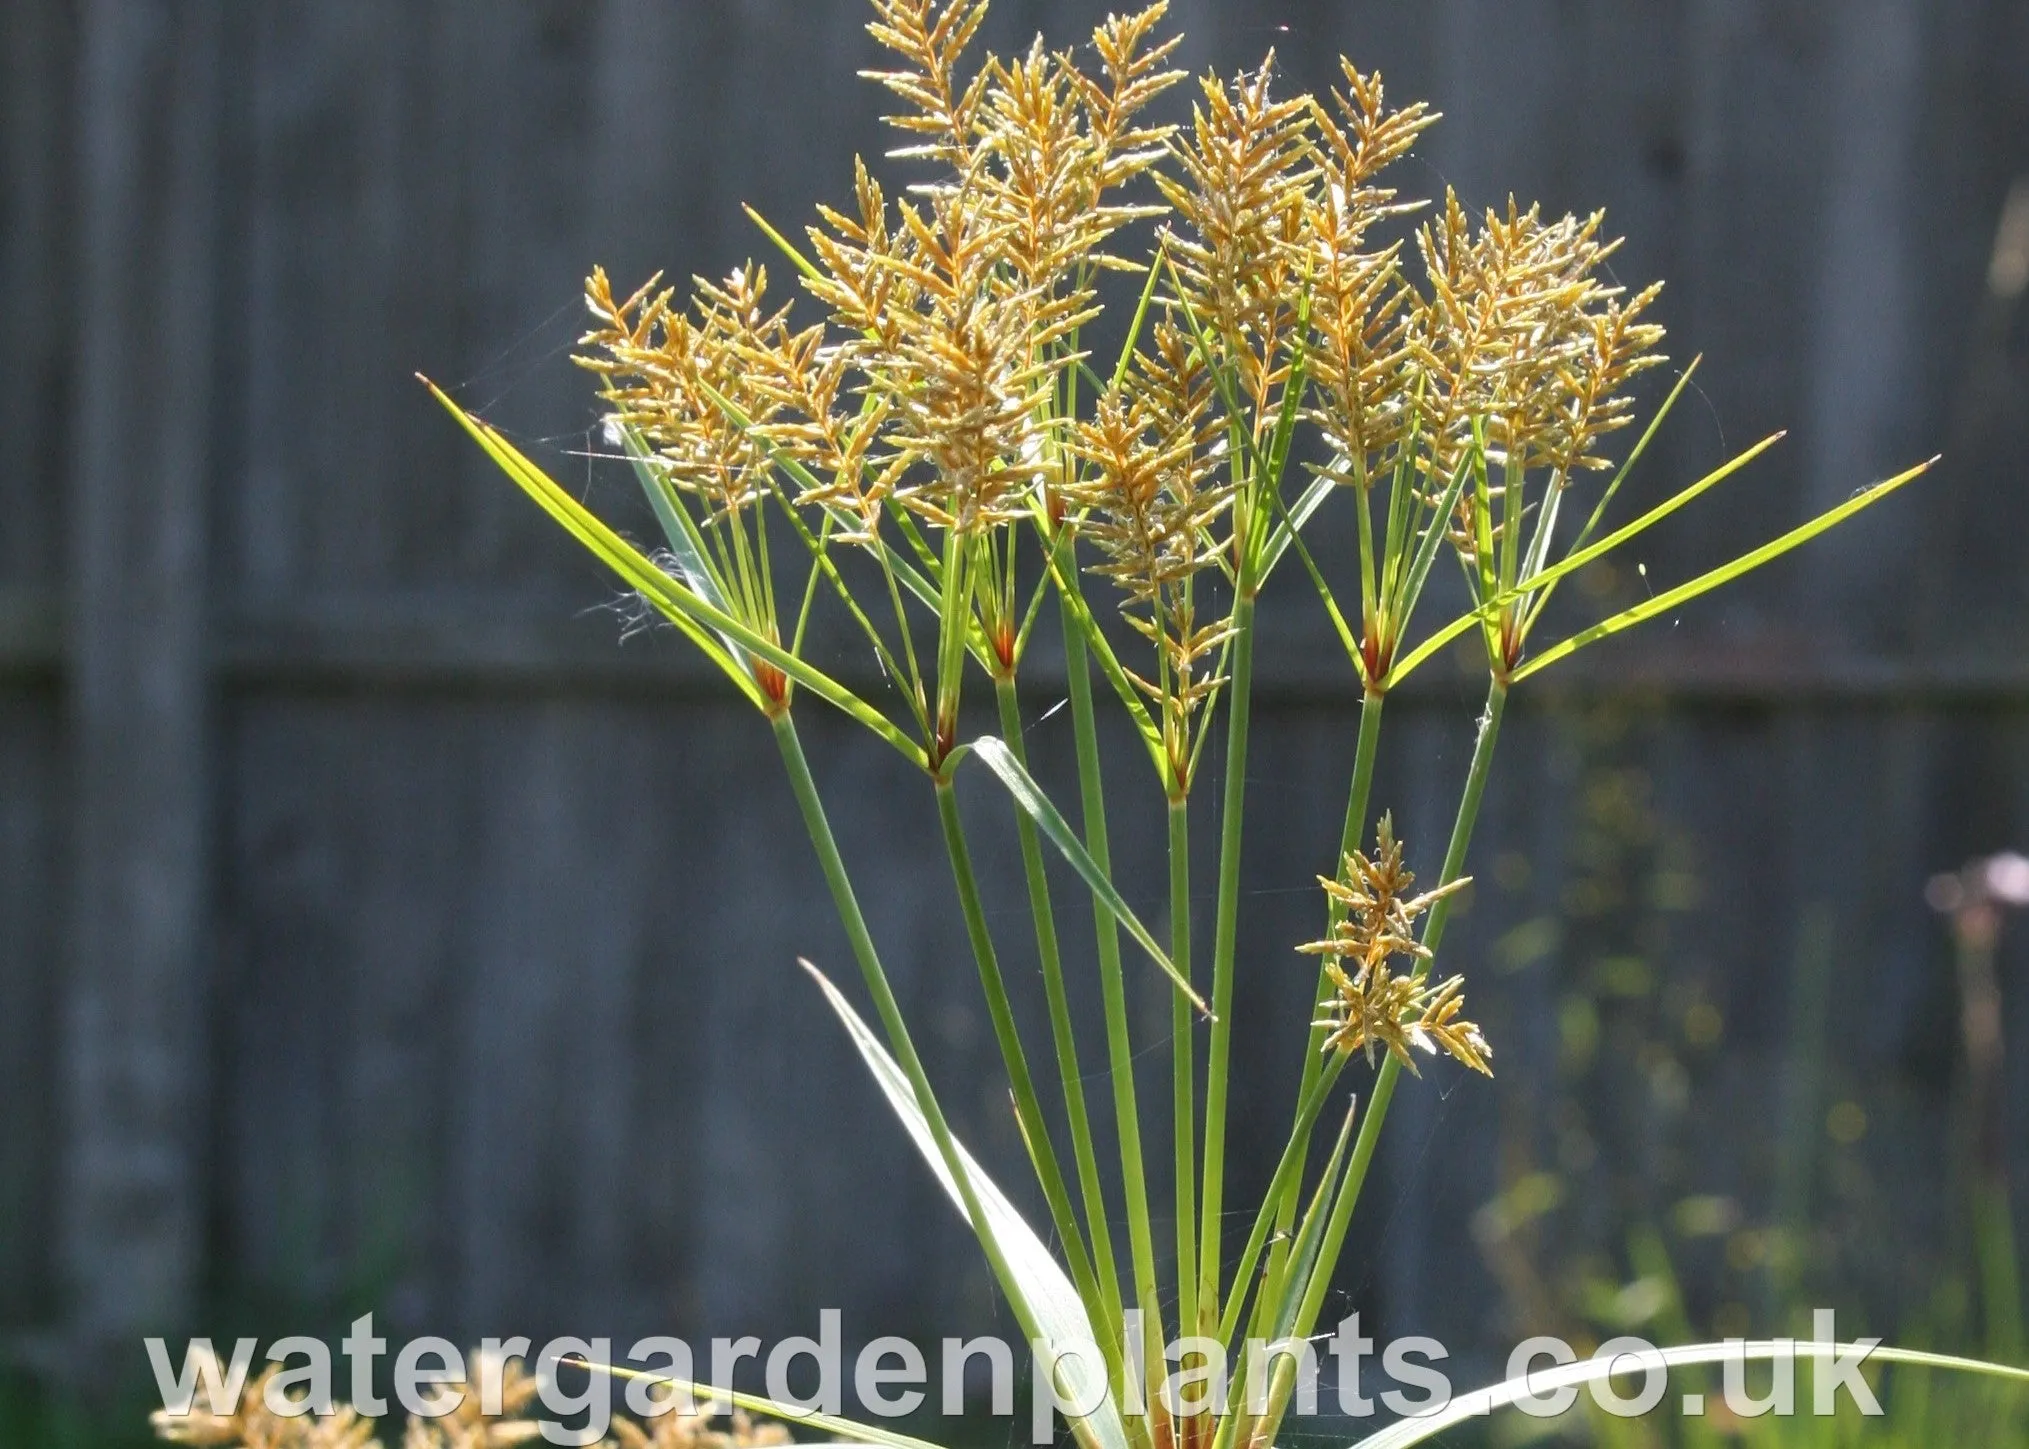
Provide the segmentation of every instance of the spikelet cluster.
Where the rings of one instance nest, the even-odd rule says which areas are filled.
[[[693,312],[681,313],[652,286],[619,303],[596,271],[587,292],[595,323],[580,361],[603,376],[617,418],[636,427],[668,462],[675,480],[724,509],[753,503],[782,459],[796,466],[795,505],[827,507],[857,520],[856,537],[871,539],[890,501],[939,527],[974,535],[1010,521],[1031,507],[1048,471],[1050,398],[1078,357],[1065,341],[1096,314],[1095,273],[1119,264],[1104,248],[1120,227],[1149,209],[1120,201],[1119,190],[1162,158],[1167,129],[1142,125],[1139,114],[1181,76],[1164,65],[1176,41],[1155,38],[1165,4],[1108,20],[1093,33],[1094,66],[1038,44],[1011,62],[989,57],[967,78],[961,67],[986,10],[983,0],[876,0],[872,35],[900,58],[895,68],[868,73],[904,104],[888,121],[910,138],[896,154],[940,162],[940,175],[892,201],[862,162],[850,209],[823,208],[808,234],[815,268],[805,287],[827,312],[829,325],[792,330],[786,310],[764,305],[765,272],[749,264],[724,283],[697,282]]]
[[[1300,310],[1300,256],[1308,190],[1317,173],[1310,124],[1312,109],[1308,96],[1277,98],[1272,94],[1273,52],[1256,71],[1227,82],[1213,76],[1203,77],[1191,124],[1171,145],[1177,176],[1158,174],[1157,182],[1177,221],[1164,227],[1162,241],[1186,302],[1201,325],[1219,339],[1249,399],[1262,404],[1287,365],[1287,344]]]
[[[1505,213],[1489,210],[1476,231],[1454,193],[1447,191],[1443,210],[1416,233],[1430,288],[1412,308],[1407,342],[1428,387],[1428,456],[1432,486],[1440,489],[1472,444],[1475,425],[1484,431],[1496,492],[1538,469],[1548,469],[1553,487],[1567,487],[1575,471],[1607,466],[1593,450],[1600,437],[1630,422],[1632,403],[1622,390],[1634,375],[1664,360],[1654,349],[1663,336],[1661,327],[1640,320],[1661,290],[1658,284],[1631,297],[1601,278],[1602,268],[1620,243],[1601,240],[1602,213],[1544,221],[1537,206],[1521,211],[1511,197]],[[1474,545],[1469,528],[1457,540],[1469,553]]]
[[[497,1373],[500,1386],[499,1414],[487,1415],[480,1391],[468,1382],[452,1386],[464,1391],[462,1399],[448,1414],[435,1418],[409,1417],[401,1449],[503,1449],[540,1442],[540,1427],[533,1412],[539,1385],[517,1359],[485,1363],[476,1351],[470,1361],[480,1366],[480,1383],[486,1383]]]
[[[1478,1027],[1463,1017],[1463,980],[1457,975],[1433,986],[1423,973],[1432,953],[1416,939],[1415,923],[1434,903],[1469,884],[1467,876],[1415,897],[1407,894],[1416,877],[1402,865],[1402,846],[1394,837],[1391,817],[1384,815],[1378,827],[1374,854],[1348,853],[1337,878],[1320,877],[1320,882],[1340,914],[1329,937],[1297,948],[1322,957],[1335,994],[1317,1025],[1328,1029],[1325,1050],[1347,1053],[1364,1048],[1371,1064],[1378,1044],[1415,1074],[1419,1071],[1410,1047],[1433,1053],[1440,1049],[1474,1070],[1490,1076],[1491,1049]]]
[[[230,1449],[382,1449],[375,1422],[348,1405],[336,1405],[330,1414],[277,1415],[266,1407],[265,1390],[281,1369],[277,1365],[245,1387],[238,1412],[224,1416],[198,1410],[179,1417],[160,1410],[150,1420],[159,1438],[174,1443]],[[449,1413],[433,1418],[409,1415],[400,1441],[401,1449],[506,1449],[542,1442],[541,1426],[535,1414],[538,1382],[512,1358],[481,1372],[484,1383],[497,1371],[500,1388],[499,1413],[485,1414],[477,1387],[460,1380],[438,1391],[462,1393],[462,1400]],[[755,1423],[744,1411],[706,1402],[686,1412],[679,1406],[642,1423],[614,1414],[609,1434],[594,1449],[776,1449],[794,1442],[787,1429],[776,1423]],[[467,1361],[481,1363],[477,1350]]]
[[[1405,154],[1438,116],[1422,103],[1389,111],[1380,72],[1364,75],[1348,62],[1341,62],[1346,89],[1333,91],[1334,112],[1314,103],[1311,114],[1318,138],[1320,180],[1306,201],[1303,271],[1311,289],[1309,321],[1315,335],[1306,362],[1316,401],[1307,413],[1331,451],[1339,478],[1365,486],[1404,442],[1415,394],[1408,331],[1412,295],[1402,276],[1400,240],[1377,246],[1370,235],[1376,224],[1415,207],[1398,203],[1396,190],[1374,184],[1382,170]]]
[[[615,1417],[613,1439],[623,1449],[761,1449],[793,1443],[791,1435],[782,1424],[756,1423],[741,1409],[724,1411],[717,1406],[705,1406],[698,1414],[666,1413],[644,1426],[624,1417]],[[725,1428],[714,1428],[715,1416],[724,1412]]]
[[[1120,586],[1124,613],[1156,650],[1140,686],[1159,703],[1179,780],[1219,677],[1212,657],[1228,634],[1194,580],[1217,564],[1229,575],[1270,510],[1238,507],[1271,436],[1293,417],[1312,424],[1322,448],[1298,448],[1306,467],[1363,490],[1400,468],[1433,501],[1485,439],[1494,541],[1580,473],[1606,465],[1600,440],[1631,421],[1630,380],[1658,362],[1662,329],[1647,319],[1658,288],[1627,294],[1603,270],[1615,250],[1598,216],[1550,218],[1513,204],[1475,219],[1453,194],[1414,232],[1389,225],[1419,208],[1385,178],[1439,117],[1422,103],[1390,107],[1381,77],[1341,61],[1341,84],[1322,97],[1277,94],[1273,52],[1255,70],[1200,79],[1186,126],[1151,124],[1148,108],[1179,81],[1162,1],[1099,25],[1084,56],[1034,43],[1013,58],[971,57],[986,0],[874,0],[870,31],[894,60],[867,74],[890,93],[900,156],[925,164],[928,176],[893,195],[859,162],[851,200],[809,226],[802,287],[825,315],[799,328],[752,263],[717,282],[696,281],[686,308],[654,282],[621,301],[598,270],[586,288],[594,321],[581,362],[601,375],[613,415],[655,449],[673,481],[725,517],[751,510],[774,489],[791,508],[823,509],[833,537],[870,544],[894,514],[966,537],[983,537],[1024,518],[1073,523],[1089,569]],[[1114,386],[1089,388],[1080,331],[1100,313],[1098,278],[1129,263],[1114,251],[1124,226],[1157,220],[1153,302],[1133,356]],[[1468,495],[1450,532],[1469,560],[1481,546]]]
[[[786,310],[766,307],[767,270],[749,263],[718,283],[694,278],[695,299],[688,313],[674,306],[674,293],[654,278],[626,299],[616,299],[603,269],[594,269],[586,284],[586,300],[595,324],[581,341],[591,350],[578,361],[600,375],[612,422],[634,429],[663,460],[671,482],[702,499],[716,513],[736,513],[754,506],[767,494],[772,471],[765,447],[738,419],[735,412],[765,423],[777,409],[752,383],[754,362],[787,338]]]
[[[236,1449],[379,1449],[373,1421],[362,1418],[350,1406],[335,1406],[332,1414],[277,1415],[266,1406],[266,1391],[282,1368],[277,1364],[247,1384],[235,1413],[219,1415],[194,1405],[188,1414],[176,1415],[159,1409],[150,1418],[156,1437],[173,1443]]]
[[[1130,677],[1163,710],[1165,743],[1174,780],[1187,786],[1193,717],[1220,681],[1205,664],[1230,632],[1224,621],[1200,626],[1192,579],[1215,560],[1214,526],[1233,501],[1232,483],[1220,470],[1226,447],[1210,374],[1190,335],[1172,321],[1162,319],[1121,387],[1099,399],[1094,418],[1075,424],[1074,452],[1091,466],[1066,490],[1071,503],[1086,510],[1079,534],[1098,548],[1099,558],[1090,568],[1120,587],[1125,618],[1157,649],[1158,668],[1155,680],[1130,671]]]

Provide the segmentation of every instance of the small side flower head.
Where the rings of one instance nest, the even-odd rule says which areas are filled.
[[[1325,971],[1336,992],[1314,1025],[1329,1028],[1324,1050],[1345,1053],[1364,1048],[1371,1065],[1377,1045],[1394,1055],[1412,1074],[1421,1075],[1409,1048],[1431,1053],[1441,1049],[1465,1065],[1490,1077],[1491,1049],[1477,1025],[1463,1018],[1463,980],[1456,976],[1434,987],[1426,982],[1425,965],[1432,953],[1415,936],[1415,922],[1435,903],[1471,883],[1466,876],[1414,897],[1407,894],[1416,877],[1402,865],[1402,846],[1394,835],[1391,816],[1382,816],[1372,857],[1355,850],[1346,856],[1338,878],[1319,878],[1333,906],[1333,925],[1327,938],[1297,947],[1300,952],[1325,956]],[[1397,957],[1409,962],[1406,971],[1396,967]]]

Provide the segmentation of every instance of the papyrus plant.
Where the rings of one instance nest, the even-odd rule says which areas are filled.
[[[1627,523],[1612,524],[1612,502],[1690,373],[1637,435],[1630,380],[1662,362],[1653,288],[1630,294],[1608,278],[1601,217],[1549,219],[1513,203],[1478,218],[1450,194],[1426,214],[1385,178],[1437,116],[1420,104],[1391,109],[1380,79],[1348,65],[1331,95],[1278,95],[1273,66],[1194,82],[1187,120],[1157,120],[1178,83],[1160,4],[1098,26],[1089,48],[967,60],[985,0],[875,0],[871,32],[894,59],[871,76],[895,99],[900,192],[859,166],[850,199],[793,240],[754,217],[797,286],[786,295],[754,261],[681,297],[654,281],[623,296],[593,270],[582,364],[598,376],[611,449],[628,459],[664,533],[653,549],[625,540],[487,424],[437,395],[508,474],[724,673],[771,729],[880,1027],[869,1029],[836,986],[817,978],[898,1115],[971,1225],[1025,1335],[1068,1351],[1054,1370],[1087,1449],[1233,1449],[1270,1443],[1291,1396],[1293,1360],[1245,1355],[1243,1341],[1305,1338],[1316,1324],[1401,1071],[1442,1055],[1487,1074],[1499,1050],[1469,1021],[1462,975],[1437,966],[1510,691],[1537,672],[1774,559],[1908,482],[1917,468],[1640,605],[1546,645],[1536,637],[1557,584],[1714,487],[1775,441],[1762,443]],[[1231,1024],[1249,1006],[1239,961],[1239,897],[1258,597],[1293,556],[1329,615],[1365,697],[1347,770],[1343,848],[1320,863],[1319,939],[1256,944],[1251,971],[1283,970],[1291,947],[1321,957],[1315,1011],[1286,1025],[1304,1074],[1270,1190],[1237,1216],[1225,1193]],[[897,1002],[798,737],[798,715],[811,699],[860,723],[917,769],[935,798],[957,898],[1059,1260],[957,1143]],[[1435,878],[1418,884],[1404,862],[1417,854],[1370,805],[1379,728],[1390,692],[1453,638],[1483,641],[1489,696]],[[975,759],[1012,796],[1050,1032],[1031,1041],[1018,1029],[953,781]],[[1058,614],[1080,776],[1075,826],[1026,769],[1018,681],[1043,609]],[[1139,920],[1111,879],[1108,806],[1131,791],[1160,791],[1168,821],[1168,929]],[[1104,1020],[1074,1017],[1045,837],[1087,887]],[[1162,1403],[1163,1344],[1180,1335],[1225,1344],[1236,1375],[1227,1408]],[[818,607],[849,618],[883,682],[859,692],[810,663],[803,642]],[[1209,941],[1192,932],[1189,833],[1207,787],[1219,792],[1216,906]],[[1166,1044],[1133,1040],[1122,957],[1139,954],[1173,983],[1174,1021]],[[1096,717],[1101,706],[1124,714],[1145,748],[1146,776],[1102,781]],[[1460,568],[1471,604],[1432,628],[1418,614],[1433,571]],[[1168,1111],[1138,1099],[1132,1062],[1151,1047],[1173,1059]],[[1305,528],[1328,509],[1354,516],[1357,554],[1312,549]],[[991,688],[1001,734],[961,741],[962,694]],[[1170,1153],[1173,1203],[1150,1203],[1149,1153]],[[1118,1159],[1102,1161],[1093,1119],[1111,1111]],[[1212,735],[1223,735],[1223,778],[1200,780]],[[916,1443],[869,1424],[870,1441]]]

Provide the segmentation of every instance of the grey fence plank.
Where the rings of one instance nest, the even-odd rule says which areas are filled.
[[[74,1330],[90,1345],[179,1320],[190,1308],[199,1268],[201,1186],[195,1155],[205,1097],[200,1046],[204,990],[207,776],[204,629],[217,241],[219,7],[115,2],[82,12],[77,116],[80,177],[80,377],[68,576],[72,639],[69,705],[77,784],[70,956],[62,1025],[65,1146],[59,1226]]]
[[[75,7],[25,0],[0,15],[0,276],[9,283],[0,312],[7,344],[0,348],[0,444],[6,463],[0,486],[8,524],[0,533],[0,586],[54,585],[61,548],[64,460],[71,441],[69,414],[75,359],[71,351],[77,297],[73,250],[69,244],[74,222],[71,110],[76,38]]]
[[[45,1332],[55,1323],[58,1288],[47,1246],[55,1227],[53,1181],[58,1136],[55,1107],[60,1065],[57,1027],[61,979],[48,965],[57,957],[62,917],[53,906],[63,895],[64,844],[70,821],[58,710],[49,690],[0,690],[0,1002],[0,1099],[18,1106],[0,1122],[0,1334]]]

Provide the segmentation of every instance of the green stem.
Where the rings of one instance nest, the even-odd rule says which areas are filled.
[[[772,726],[792,787],[840,919],[896,1059],[909,1081],[947,1174],[956,1185],[968,1219],[1025,1333],[1032,1338],[1040,1336],[1037,1320],[995,1237],[907,1028],[874,945],[810,771],[791,715],[785,711],[773,717]]]
[[[1178,1323],[1181,1330],[1194,1331],[1198,1321],[1197,1306],[1195,1177],[1196,1165],[1195,1088],[1192,1009],[1181,993],[1172,992],[1173,1133],[1176,1216]],[[1191,980],[1188,797],[1172,798],[1168,808],[1170,916],[1170,955],[1180,977]]]
[[[1092,1307],[1101,1321],[1096,1326],[1104,1342],[1116,1350],[1120,1339],[1122,1303],[1103,1190],[1091,1132],[1070,1007],[1065,987],[1059,940],[1040,841],[1033,821],[1025,811],[1016,810],[1016,820],[1063,1095],[1073,1143],[1075,1163],[1089,1231],[1100,1298]],[[1004,674],[995,680],[1002,734],[1010,751],[1026,771],[1027,761],[1013,676]]]
[[[1225,1307],[1216,1337],[1232,1348],[1248,1292],[1247,1286],[1267,1241],[1274,1218],[1274,1206],[1291,1184],[1300,1194],[1303,1168],[1309,1143],[1326,1097],[1342,1072],[1348,1057],[1334,1052],[1306,1094],[1242,1254],[1236,1264],[1231,1296]],[[1266,1275],[1256,1303],[1272,1298]]]
[[[1353,769],[1338,854],[1331,866],[1336,877],[1346,857],[1360,846],[1364,838],[1383,710],[1387,695],[1371,686],[1364,694]],[[1285,1189],[1276,1215],[1276,1242],[1271,1257],[1271,1277],[1277,1277],[1288,1252],[1289,1237],[1301,1200],[1301,1180]],[[1311,1025],[1304,1059],[1298,1101],[1306,1101],[1323,1065],[1327,1027]],[[1344,908],[1335,898],[1328,898],[1327,936],[1331,935],[1343,918]],[[1329,980],[1321,964],[1313,995],[1314,1005],[1330,999]],[[1319,1011],[1313,1010],[1312,1021],[1319,1019]]]
[[[987,923],[951,779],[947,776],[936,780],[936,796],[950,862],[982,986],[1010,1082],[1018,1123],[1049,1207],[1055,1229],[1063,1243],[1075,1287],[1086,1304],[1099,1301],[1092,1264],[1075,1216],[1030,1072]]]
[[[1377,1145],[1400,1070],[1399,1060],[1390,1052],[1379,1069],[1342,1187],[1333,1211],[1292,1332],[1301,1337],[1309,1335],[1314,1325]],[[1508,686],[1497,676],[1490,684],[1487,702],[1439,881],[1440,887],[1459,878],[1478,816],[1505,707]],[[1455,895],[1440,898],[1430,908],[1421,942],[1432,954],[1438,949]],[[1286,1404],[1272,1402],[1268,1432],[1271,1436]],[[1423,961],[1416,970],[1419,978],[1428,973],[1430,961]]]
[[[954,744],[970,607],[969,554],[963,537],[955,527],[946,534],[939,616],[937,697],[934,721],[934,733],[929,752],[933,769],[938,769]]]
[[[1209,1040],[1204,1139],[1198,1332],[1209,1335],[1219,1317],[1225,1145],[1242,836],[1251,699],[1255,597],[1244,589],[1235,600],[1229,682],[1229,710],[1214,944],[1212,1018]]]
[[[1987,1350],[2010,1363],[2020,1361],[2025,1341],[2022,1307],[2021,1283],[2006,1176],[1984,1172],[1972,1195],[1982,1303],[1987,1331]]]
[[[1148,1333],[1161,1340],[1156,1267],[1118,925],[1109,907],[1095,893],[1092,901],[1108,1048],[1108,1059],[1125,1198],[1135,1294]],[[1083,629],[1071,599],[1060,592],[1059,601],[1076,742],[1087,851],[1103,873],[1111,876],[1110,847],[1095,716]]]

